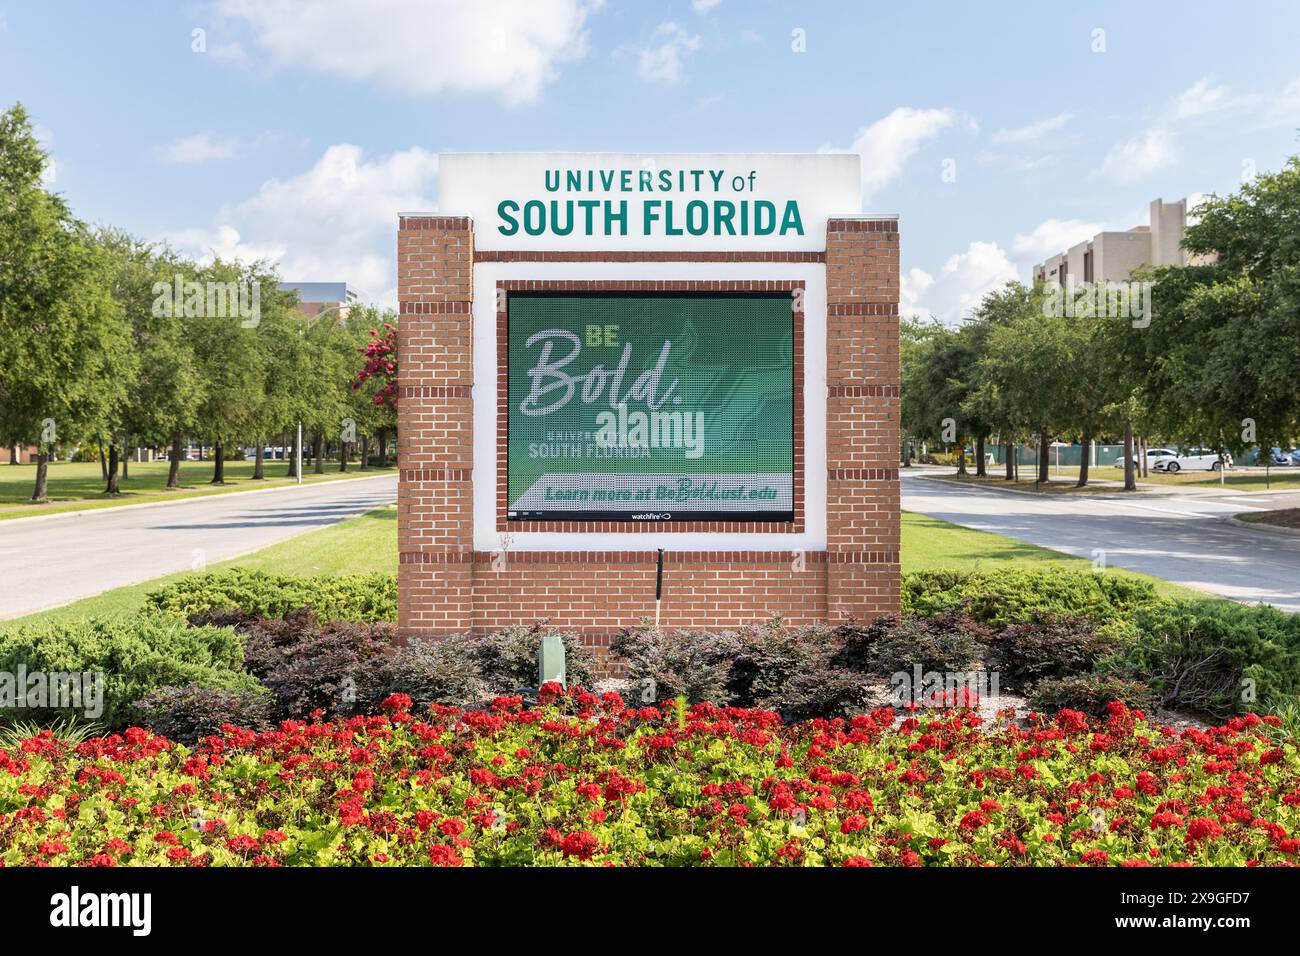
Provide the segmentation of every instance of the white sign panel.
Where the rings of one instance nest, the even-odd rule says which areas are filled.
[[[469,216],[474,220],[476,248],[484,250],[816,250],[824,248],[827,218],[859,215],[861,204],[860,158],[855,154],[780,154],[458,153],[439,157],[439,215]]]

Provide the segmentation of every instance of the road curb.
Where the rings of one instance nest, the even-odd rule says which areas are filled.
[[[0,534],[6,526],[23,522],[46,521],[83,516],[90,514],[115,513],[128,510],[179,506],[206,501],[217,498],[236,497],[243,495],[281,493],[299,491],[309,487],[316,488],[396,477],[399,472],[395,470],[385,474],[305,483],[301,485],[295,484],[196,495],[169,501],[145,502],[98,508],[83,508],[46,515],[32,515],[0,520]]]
[[[948,480],[948,476],[932,474],[918,474],[911,476],[920,479],[942,480],[947,485],[974,491],[991,491],[1003,494],[1009,494],[1032,497],[1038,499],[1049,500],[1057,496],[1051,493],[1039,492],[1000,487],[992,484],[978,484]],[[1089,500],[1132,500],[1132,493],[1122,493],[1100,492],[1073,496]],[[1135,494],[1150,497],[1151,492],[1140,491]]]
[[[1206,489],[1170,490],[1167,486],[1149,485],[1133,493],[1104,491],[1074,496],[1088,499],[1126,501],[1131,501],[1137,498],[1158,499],[1246,497],[1260,495],[1273,495],[1300,492],[1300,489],[1265,491],[1235,491],[1230,488],[1222,492]],[[1054,493],[1047,493],[1000,487],[994,484],[979,484],[949,480],[951,476],[932,473],[920,473],[910,476],[919,479],[943,480],[948,485],[976,490],[986,490],[1007,494],[1027,495],[1037,498],[1055,497]],[[1098,485],[1089,487],[1104,487]]]
[[[1300,486],[1281,487],[1273,489],[1245,490],[1237,490],[1230,486],[1221,488],[1216,485],[1190,486],[1147,484],[1139,489],[1140,494],[1158,497],[1234,497],[1272,496],[1290,494],[1300,494]],[[948,479],[952,477],[951,473],[927,472],[911,472],[910,477]],[[974,487],[988,487],[992,490],[1022,494],[1041,495],[1041,492],[1029,492],[992,486],[978,485]],[[900,477],[909,477],[905,469],[900,469]],[[947,483],[965,486],[967,483],[950,481]],[[1100,479],[1110,481],[1116,479]]]
[[[1272,534],[1280,534],[1293,537],[1300,536],[1300,528],[1288,528],[1260,522],[1252,522],[1244,521],[1234,516],[1222,516],[1218,520],[1228,524],[1254,531],[1261,531]]]

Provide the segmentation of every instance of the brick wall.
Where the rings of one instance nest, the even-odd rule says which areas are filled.
[[[541,621],[579,632],[598,651],[618,629],[655,618],[655,550],[587,551],[581,534],[574,535],[572,552],[529,551],[523,542],[504,553],[474,552],[472,520],[473,262],[514,260],[496,252],[474,252],[472,224],[462,217],[402,217],[398,237],[400,331],[399,627],[408,636],[444,635]],[[894,220],[837,219],[829,222],[825,253],[797,253],[798,261],[825,261],[827,289],[827,546],[816,552],[731,550],[668,553],[665,562],[661,625],[669,627],[730,627],[779,615],[795,623],[873,617],[898,611],[898,231]],[[656,253],[583,253],[584,261],[654,261]],[[753,261],[797,261],[783,254],[749,253],[742,258]],[[737,261],[732,254],[700,253],[696,261]]]
[[[471,470],[473,465],[472,392],[473,233],[469,219],[445,217],[401,217],[398,236],[399,304],[399,489],[398,494],[399,626],[409,634],[435,634],[469,630],[472,624],[472,513]]]
[[[839,219],[828,222],[826,255],[828,364],[827,369],[827,611],[833,619],[847,615],[866,619],[899,613],[899,561],[900,512],[898,478],[899,434],[899,339],[898,334],[899,246],[896,220]]]

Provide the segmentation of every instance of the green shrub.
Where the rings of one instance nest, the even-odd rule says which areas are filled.
[[[1096,716],[1104,716],[1108,704],[1114,700],[1133,708],[1146,709],[1154,702],[1151,690],[1145,683],[1111,674],[1093,674],[1048,679],[1038,682],[1029,698],[1030,705],[1040,712],[1051,714],[1062,709],[1076,710]]]
[[[1125,671],[1149,681],[1165,707],[1191,711],[1218,719],[1249,711],[1264,712],[1300,697],[1300,615],[1289,614],[1269,606],[1247,606],[1225,601],[1196,599],[1170,602],[1140,611],[1134,618],[1139,637],[1118,663]]]
[[[358,622],[396,621],[397,604],[396,576],[380,573],[357,575],[300,577],[237,568],[226,571],[188,576],[147,595],[150,606],[178,617],[185,618],[222,611],[239,611],[256,618],[280,618],[294,611],[311,608],[319,620],[344,620]]]
[[[87,715],[114,729],[126,726],[138,719],[132,704],[163,686],[188,684],[232,690],[256,690],[256,679],[240,671],[243,659],[243,641],[232,629],[216,627],[187,627],[184,622],[153,614],[133,618],[56,621],[15,625],[0,634],[0,673],[16,674],[21,666],[28,673],[102,674],[102,715]],[[86,713],[83,705],[1,711],[3,719],[48,721]]]
[[[937,569],[904,574],[902,585],[902,610],[904,617],[927,617],[963,606],[980,622],[999,626],[1030,621],[1035,611],[1049,612],[1059,617],[1088,616],[1101,623],[1122,619],[1138,609],[1155,605],[1159,599],[1152,583],[1133,576],[1112,572],[1101,574],[1060,565],[1047,564],[1033,567],[1011,567],[987,571],[964,571]]]

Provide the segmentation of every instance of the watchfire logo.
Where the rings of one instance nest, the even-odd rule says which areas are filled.
[[[100,927],[129,927],[136,937],[148,936],[151,931],[151,893],[82,893],[75,884],[68,893],[56,893],[50,898],[51,908],[50,925],[59,928]]]

